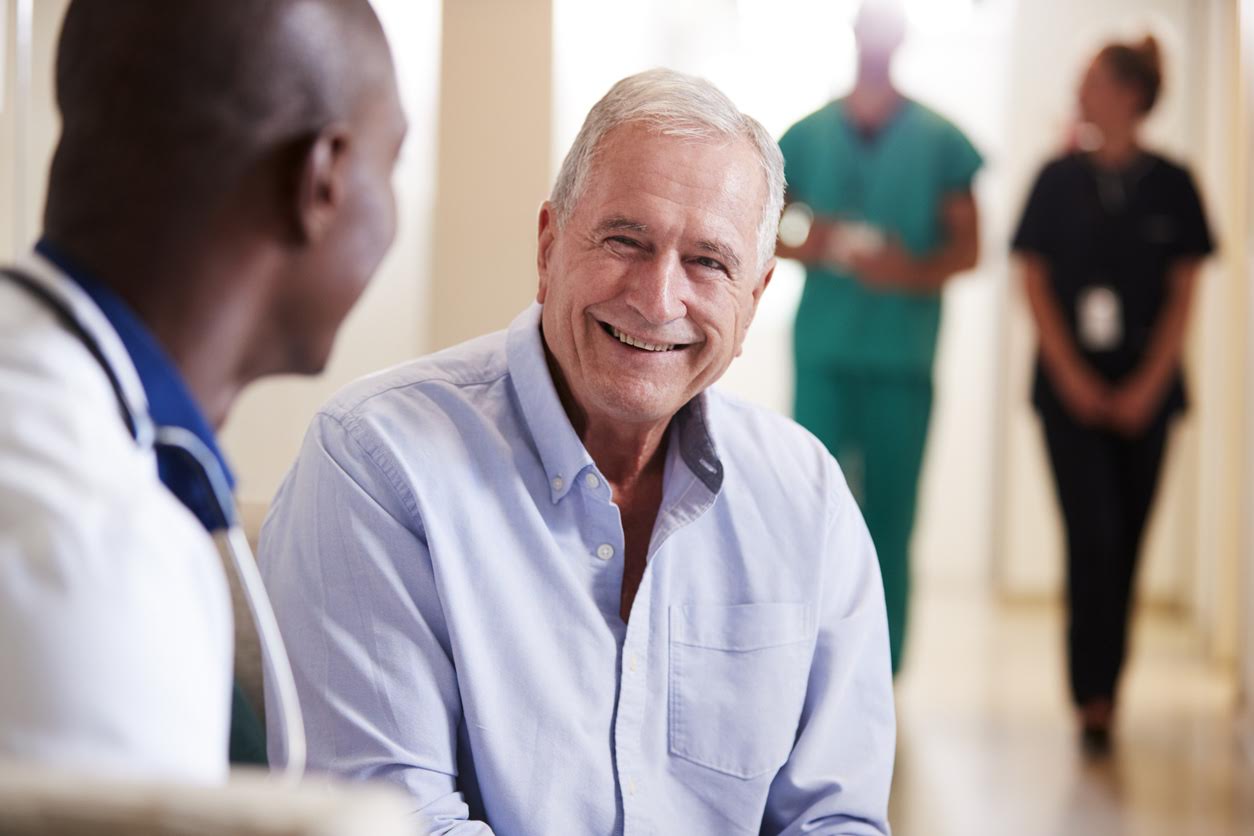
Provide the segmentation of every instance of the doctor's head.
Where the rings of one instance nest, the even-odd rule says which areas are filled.
[[[336,330],[394,239],[396,221],[391,176],[406,127],[386,38],[367,0],[72,0],[57,49],[56,90],[63,128],[51,170],[44,229],[51,243],[88,271],[115,288],[144,315],[145,304],[217,317],[215,329],[247,347],[236,373],[242,382],[270,373],[318,371],[326,362]]]
[[[853,23],[853,31],[858,52],[859,74],[863,81],[877,83],[889,83],[892,61],[905,40],[907,32],[907,18],[902,0],[863,0]]]
[[[538,266],[543,335],[559,380],[580,413],[621,423],[647,426],[665,421],[722,375],[741,348],[758,302],[774,271],[774,248],[784,188],[782,155],[770,135],[708,82],[667,70],[653,70],[619,81],[591,111],[560,170],[550,199],[542,207],[539,221]]]

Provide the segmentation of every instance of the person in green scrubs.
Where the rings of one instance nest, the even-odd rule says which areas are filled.
[[[978,256],[978,219],[971,183],[983,160],[968,139],[945,118],[899,93],[890,77],[891,60],[904,39],[906,24],[900,3],[866,0],[853,26],[858,47],[858,73],[853,91],[799,121],[779,140],[785,158],[789,205],[778,254],[804,262],[807,278],[795,325],[795,418],[824,442],[840,463],[860,504],[879,556],[885,588],[894,674],[900,669],[909,595],[909,546],[915,513],[918,482],[932,402],[932,368],[940,316],[942,285],[952,276],[975,266]],[[808,231],[790,238],[786,230],[799,213],[809,220]]]

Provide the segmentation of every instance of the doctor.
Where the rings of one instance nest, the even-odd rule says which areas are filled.
[[[211,472],[230,474],[213,438],[243,386],[265,374],[318,372],[327,360],[335,332],[392,241],[396,223],[390,178],[405,129],[386,40],[367,0],[179,0],[74,0],[67,13],[58,49],[56,89],[64,127],[51,169],[43,238],[31,256],[0,279],[0,755],[110,771],[209,781],[226,775],[231,701],[232,621],[225,579],[207,528],[217,527],[219,509],[200,472],[177,450],[153,444],[175,429],[199,448]]]

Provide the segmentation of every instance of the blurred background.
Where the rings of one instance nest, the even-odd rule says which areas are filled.
[[[1254,465],[1254,343],[1250,339],[1254,176],[1250,164],[1254,103],[1254,0],[910,0],[909,37],[893,71],[900,89],[955,121],[987,158],[974,188],[982,216],[980,265],[947,286],[935,378],[937,389],[913,547],[915,587],[909,655],[897,684],[901,734],[891,816],[901,834],[1254,834]],[[776,134],[851,86],[854,70],[851,0],[373,0],[393,43],[412,130],[397,177],[402,223],[396,246],[342,333],[329,372],[318,381],[274,380],[248,391],[224,435],[250,513],[263,513],[319,404],[352,378],[503,326],[534,296],[535,214],[588,108],[619,78],[659,64],[708,77]],[[1165,92],[1147,127],[1154,145],[1193,169],[1220,249],[1207,263],[1186,353],[1194,407],[1175,427],[1140,577],[1137,617],[1116,751],[1108,761],[1088,761],[1078,754],[1065,686],[1062,607],[1063,540],[1038,422],[1028,400],[1035,335],[1007,245],[1036,170],[1064,146],[1081,72],[1102,42],[1154,33],[1165,47]],[[40,231],[44,179],[57,130],[51,59],[66,0],[0,0],[0,258],[7,261],[27,250]],[[786,413],[791,405],[791,328],[803,281],[800,266],[784,261],[764,299],[746,349],[721,385]]]

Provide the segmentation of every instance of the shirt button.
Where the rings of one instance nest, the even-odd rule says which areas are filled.
[[[636,787],[635,783],[633,779],[629,777],[626,782],[627,786],[626,787],[629,797],[634,797],[636,793]]]
[[[637,671],[638,665],[638,658],[634,653],[629,656],[629,670],[633,673]]]
[[[588,473],[585,477],[585,483],[588,488],[594,490],[599,487],[600,481],[596,475],[592,473]]]
[[[602,544],[597,548],[596,553],[597,557],[603,560],[607,561],[613,558],[614,554],[614,548],[608,544]]]
[[[558,476],[553,478],[551,482],[552,489],[557,492],[560,492],[564,487],[565,483],[562,477]]]

